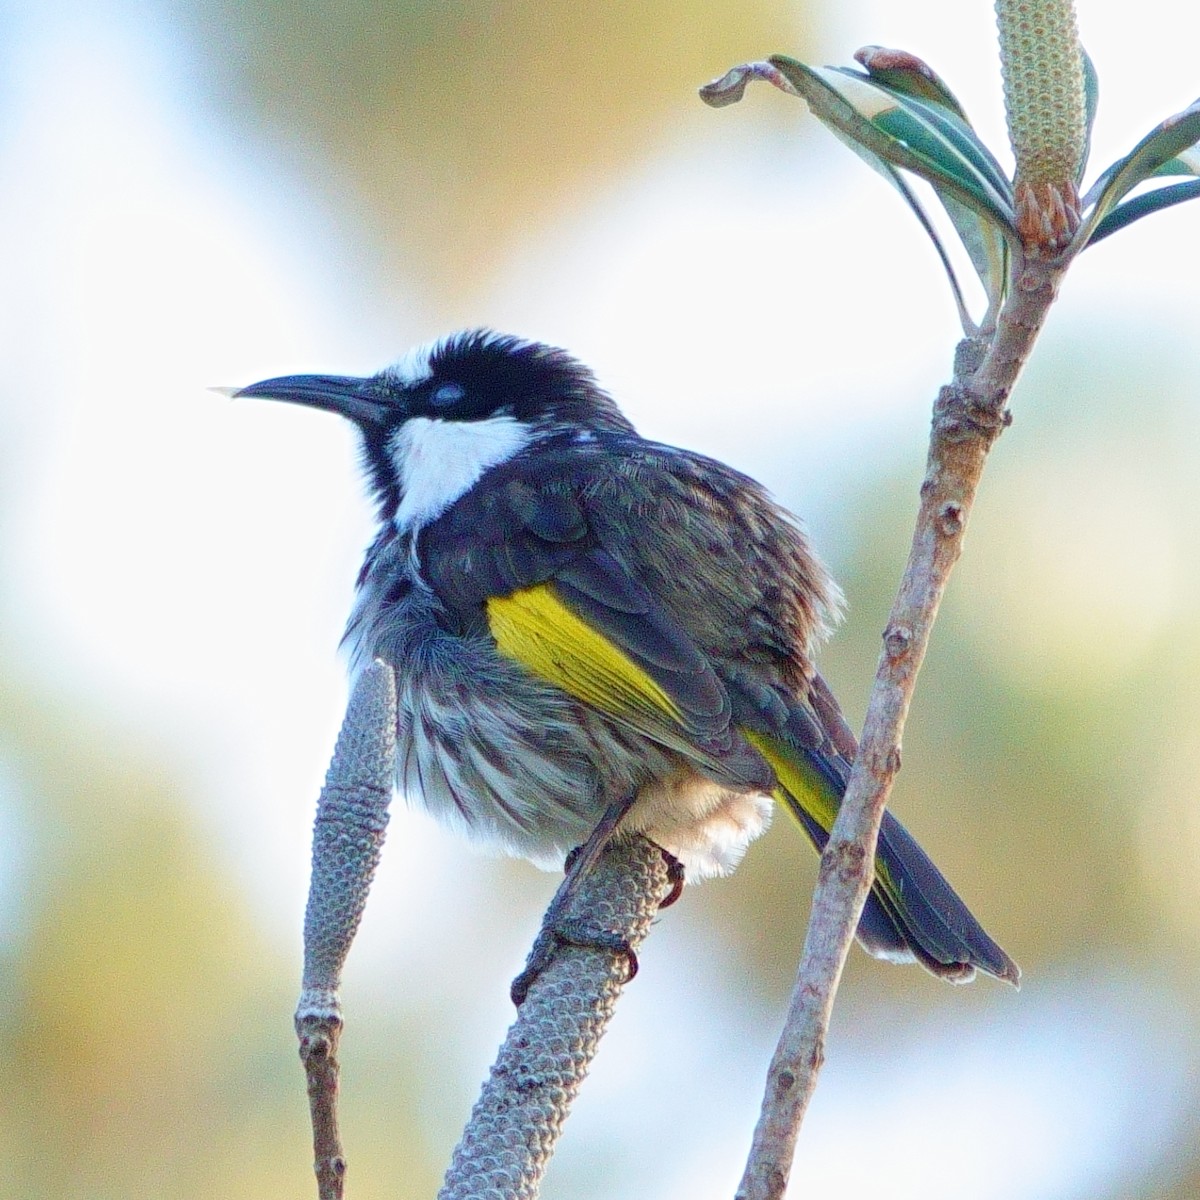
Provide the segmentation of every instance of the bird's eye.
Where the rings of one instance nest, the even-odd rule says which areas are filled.
[[[466,394],[465,389],[462,385],[452,382],[447,382],[439,385],[433,389],[429,396],[429,402],[435,409],[445,409],[458,404],[464,400]]]

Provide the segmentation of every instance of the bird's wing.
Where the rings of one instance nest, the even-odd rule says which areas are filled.
[[[500,652],[589,706],[690,759],[708,775],[743,786],[770,787],[774,774],[734,727],[729,693],[709,658],[665,605],[603,543],[591,518],[587,493],[568,461],[558,473],[542,455],[535,480],[521,464],[496,472],[486,488],[475,489],[422,532],[417,548],[422,574],[462,632],[488,632]]]
[[[857,746],[835,700],[807,656],[810,635],[831,598],[827,582],[795,528],[753,482],[710,460],[640,442],[586,459],[573,452],[505,464],[424,531],[417,548],[422,572],[461,631],[490,634],[500,651],[595,709],[681,753],[714,778],[773,792],[820,850],[837,813]],[[1020,974],[896,818],[886,813],[877,851],[875,884],[860,922],[859,935],[873,954],[918,959],[939,976],[968,979],[977,967],[1014,982]]]

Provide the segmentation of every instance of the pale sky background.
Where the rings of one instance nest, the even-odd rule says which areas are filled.
[[[294,939],[307,883],[309,819],[346,697],[337,646],[368,524],[349,430],[312,412],[226,401],[204,389],[298,371],[369,373],[439,330],[436,315],[404,280],[381,281],[335,196],[311,194],[269,144],[238,141],[208,104],[201,65],[170,27],[149,25],[135,5],[46,3],[26,6],[0,103],[0,343],[9,403],[0,414],[0,434],[10,448],[1,617],[27,661],[65,693],[101,703],[114,729],[132,729],[188,768],[195,812],[274,937]],[[893,193],[795,107],[796,143],[783,148],[752,110],[792,102],[760,87],[739,108],[693,112],[674,141],[582,209],[537,232],[460,319],[560,342],[590,362],[646,433],[717,454],[758,475],[807,515],[820,542],[837,476],[868,472],[895,440],[918,442],[956,337],[953,308],[931,248]],[[889,1200],[1058,1200],[1114,1194],[1125,1176],[1178,1134],[1198,1042],[1154,1017],[1171,1001],[1096,963],[1029,981],[1020,997],[976,989],[962,1025],[906,1025],[886,1040],[867,1030],[830,1064],[805,1134],[795,1194],[827,1194],[849,1137],[889,1147]],[[710,1121],[709,1160],[639,1184],[647,1197],[730,1194],[774,1029],[760,1011],[740,1012],[736,986],[704,981],[727,1008],[718,1043],[691,1003],[687,973],[675,967],[645,972],[627,996],[563,1148],[564,1159],[631,1137],[668,1144]],[[443,947],[467,936],[487,898],[462,846],[398,804],[375,895],[352,959],[351,981],[365,996],[386,994],[398,977],[427,973],[433,994],[462,985]],[[1085,255],[1069,278],[1046,339],[1058,343],[1115,320],[1144,322],[1147,338],[1196,345],[1200,205],[1147,220]],[[1079,0],[1080,25],[1102,84],[1090,177],[1200,90],[1187,49],[1200,44],[1200,7],[1158,0],[1129,7]],[[944,74],[993,148],[1005,146],[990,5],[959,0],[863,3],[843,3],[825,28],[821,60],[844,63],[865,42],[910,47]],[[495,1005],[453,1047],[454,1070],[480,1076],[507,1012]],[[678,1064],[668,1112],[621,1104],[628,1091],[654,1091],[638,1068],[651,1058]],[[674,964],[699,957],[693,938],[665,925],[653,953]],[[525,930],[480,954],[506,980]],[[840,1196],[879,1196],[880,1182],[852,1165]],[[21,880],[19,852],[8,864],[6,908]]]

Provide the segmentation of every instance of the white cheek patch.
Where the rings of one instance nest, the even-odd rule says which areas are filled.
[[[496,416],[481,421],[453,421],[425,418],[411,418],[399,427],[388,447],[402,487],[402,497],[393,523],[402,533],[435,519],[474,485],[485,471],[510,459],[528,444],[530,433],[529,428],[510,416]]]

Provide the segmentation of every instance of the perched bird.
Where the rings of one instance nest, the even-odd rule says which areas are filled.
[[[410,799],[475,840],[550,866],[583,843],[596,855],[616,829],[643,833],[677,859],[690,879],[728,872],[769,821],[772,798],[793,814],[818,849],[824,845],[847,781],[856,743],[811,656],[837,609],[838,592],[795,522],[754,480],[711,458],[641,438],[587,368],[560,349],[479,329],[450,336],[371,377],[293,376],[264,380],[234,394],[300,403],[339,414],[357,425],[380,524],[358,577],[356,602],[345,634],[353,671],[379,657],[395,667],[398,693],[397,785]],[[858,939],[876,957],[919,962],[943,979],[967,981],[979,970],[1016,984],[1020,969],[990,937],[904,827],[888,813],[880,830],[875,882],[859,924]]]

